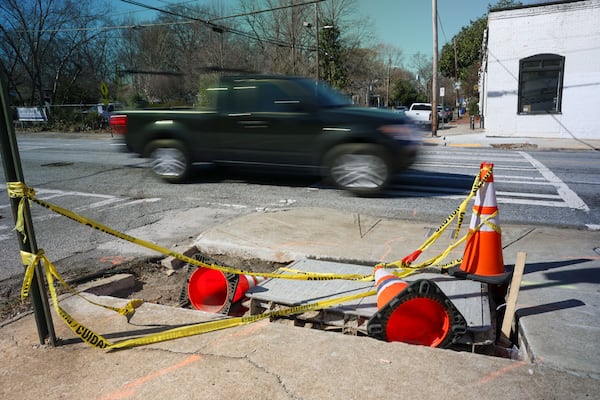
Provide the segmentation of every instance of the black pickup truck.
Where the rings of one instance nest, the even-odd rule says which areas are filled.
[[[151,159],[153,172],[169,182],[177,183],[188,179],[195,163],[210,163],[218,166],[263,167],[279,170],[299,170],[307,174],[319,174],[329,179],[337,186],[359,195],[371,195],[381,191],[395,173],[406,169],[415,161],[420,145],[420,139],[409,119],[393,112],[353,106],[346,97],[322,83],[302,77],[256,75],[222,77],[218,85],[206,92],[214,101],[214,106],[206,109],[146,109],[123,111],[111,117],[110,124],[113,132],[122,138],[128,151]]]

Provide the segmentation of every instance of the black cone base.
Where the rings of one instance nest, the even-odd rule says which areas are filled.
[[[467,324],[466,320],[451,301],[433,281],[422,279],[413,282],[371,317],[367,326],[368,336],[387,341],[396,341],[433,347],[447,348],[454,343],[467,332]]]

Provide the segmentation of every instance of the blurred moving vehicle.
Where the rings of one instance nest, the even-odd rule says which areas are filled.
[[[345,96],[320,82],[301,77],[255,75],[222,77],[218,85],[205,92],[213,106],[204,109],[130,110],[113,115],[109,121],[114,134],[120,134],[127,151],[152,159],[153,173],[170,182],[183,182],[189,177],[194,163],[208,163],[220,166],[254,167],[269,168],[279,171],[294,170],[309,174],[319,174],[329,179],[337,186],[359,195],[372,195],[382,191],[394,174],[407,168],[415,161],[421,141],[409,119],[393,112],[354,106]]]

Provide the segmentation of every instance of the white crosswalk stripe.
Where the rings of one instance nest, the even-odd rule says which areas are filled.
[[[142,203],[153,203],[161,200],[158,198],[135,199],[126,197],[111,195],[73,191],[67,191],[48,189],[36,189],[36,198],[53,203],[77,213],[84,214],[89,211],[94,210],[100,211],[106,209],[122,208],[138,205]],[[56,218],[61,218],[62,216],[50,210],[38,207],[36,207],[33,217],[33,222],[41,222],[50,220]],[[13,225],[0,224],[0,242],[7,240],[14,240]],[[10,209],[10,204],[0,205],[0,210],[6,209]]]
[[[568,208],[584,211],[590,210],[583,200],[547,167],[530,154],[522,151],[512,152],[497,152],[480,149],[476,153],[461,151],[452,152],[424,149],[419,160],[391,190],[400,192],[405,196],[415,197],[433,195],[439,198],[461,199],[477,174],[481,161],[494,162],[494,179],[498,203],[519,204],[536,206]],[[441,177],[433,183],[437,172]]]

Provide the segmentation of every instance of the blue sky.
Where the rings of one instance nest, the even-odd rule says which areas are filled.
[[[375,24],[376,34],[380,41],[400,48],[405,62],[409,61],[413,55],[419,52],[429,57],[433,54],[432,0],[358,0],[360,11],[364,16],[370,16]],[[498,0],[437,0],[438,16],[438,49],[451,40],[461,29],[488,12],[488,4],[496,4]],[[541,2],[539,0],[520,0],[525,5]]]
[[[404,64],[408,64],[414,54],[421,53],[430,58],[433,53],[432,24],[432,0],[357,0],[361,15],[371,17],[377,41],[394,46],[402,50]],[[468,26],[470,22],[486,14],[488,5],[497,3],[497,0],[437,0],[438,8],[438,47],[440,51],[444,44],[450,41],[464,26]],[[153,12],[143,11],[140,7],[128,4],[118,0],[110,0],[113,7],[112,15],[116,15],[117,10],[122,11],[135,11],[133,15],[137,18],[146,19],[152,18]],[[195,3],[189,0],[137,0],[138,2],[158,7],[163,7],[167,4],[180,3]],[[238,0],[197,0],[198,4],[209,3],[222,4],[226,6],[236,5]],[[542,0],[520,0],[524,4],[538,3]]]
[[[373,20],[376,30],[375,34],[381,42],[392,45],[402,50],[404,60],[407,61],[418,52],[430,57],[433,53],[432,0],[359,0],[360,11],[363,16],[368,16]],[[438,0],[438,45],[439,49],[464,27],[469,25],[471,21],[483,16],[487,11],[488,2],[484,0]]]

